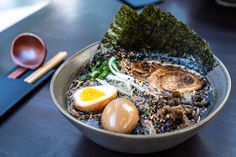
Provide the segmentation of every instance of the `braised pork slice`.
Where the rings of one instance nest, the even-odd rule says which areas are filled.
[[[150,84],[155,88],[161,91],[170,91],[172,92],[177,91],[181,93],[188,92],[199,89],[201,89],[204,83],[204,82],[200,77],[189,72],[185,70],[178,67],[171,66],[167,66],[155,65],[155,70],[150,75],[147,79]]]

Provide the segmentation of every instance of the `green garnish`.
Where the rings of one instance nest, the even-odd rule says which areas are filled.
[[[98,61],[94,63],[90,64],[88,71],[89,70],[88,76],[90,77],[86,77],[88,81],[89,80],[96,80],[96,78],[98,78],[102,80],[105,79],[108,74],[111,73],[110,68],[109,70],[108,60],[103,60],[105,61]],[[115,61],[115,65],[119,71],[120,68],[120,64],[119,66],[120,63],[117,61],[116,63]]]
[[[84,74],[79,77],[80,82],[81,81],[85,81],[90,79],[91,78],[88,73],[86,73]]]

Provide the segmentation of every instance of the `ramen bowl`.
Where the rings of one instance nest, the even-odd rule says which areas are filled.
[[[231,88],[231,81],[230,76],[226,68],[222,62],[216,57],[219,64],[210,72],[206,76],[209,81],[213,87],[216,93],[213,101],[212,106],[209,112],[204,119],[197,123],[188,127],[171,132],[163,133],[155,135],[142,135],[122,134],[108,131],[98,128],[93,127],[78,120],[74,117],[67,111],[66,100],[66,93],[72,81],[78,76],[82,73],[87,64],[92,60],[98,45],[98,42],[86,47],[77,53],[69,59],[62,64],[55,73],[51,81],[50,90],[52,98],[56,106],[61,113],[76,127],[87,137],[96,143],[108,149],[121,152],[132,153],[150,153],[164,150],[175,146],[185,141],[194,135],[215,116],[223,107],[228,99]]]

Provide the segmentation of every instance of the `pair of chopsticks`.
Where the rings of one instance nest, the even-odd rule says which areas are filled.
[[[24,81],[31,84],[38,80],[40,78],[49,71],[55,67],[65,59],[67,55],[67,52],[63,51],[65,52],[60,52],[46,63],[39,68],[26,78],[25,77]]]

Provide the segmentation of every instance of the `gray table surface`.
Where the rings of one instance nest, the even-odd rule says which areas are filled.
[[[236,80],[236,9],[229,9],[218,6],[211,0],[180,0],[176,1],[166,0],[164,3],[159,5],[163,10],[172,12],[176,17],[186,23],[208,41],[213,51],[225,64],[231,74],[233,86],[230,98],[222,111],[206,126],[194,137],[182,144],[174,148],[162,152],[146,155],[149,156],[158,156],[162,157],[171,156],[180,157],[184,156],[193,157],[236,157],[236,88],[234,84]],[[49,88],[50,81],[48,80],[25,99],[18,104],[15,108],[0,121],[0,157],[36,157],[40,156],[44,157],[95,156],[142,156],[140,155],[125,154],[111,151],[103,148],[92,142],[84,136],[61,115],[54,105],[50,97]],[[101,39],[113,19],[121,4],[118,0],[60,0],[53,1],[50,5],[19,23],[11,27],[0,34],[0,75],[14,67],[14,65],[9,54],[11,42],[16,35],[23,32],[30,32],[35,33],[42,37],[46,43],[48,50],[48,54],[47,59],[52,57],[59,51],[64,50],[68,51],[70,56],[85,46]]]

